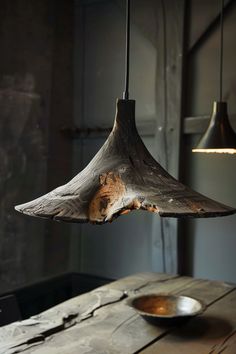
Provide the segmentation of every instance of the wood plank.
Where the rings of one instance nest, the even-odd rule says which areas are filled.
[[[228,354],[235,354],[236,352],[236,329],[233,329],[235,330],[231,333],[222,341],[215,347],[214,348],[211,354],[217,354],[221,353]]]
[[[121,291],[103,288],[87,294],[82,295],[71,300],[43,313],[40,315],[33,316],[29,319],[21,322],[16,322],[8,326],[2,327],[0,330],[0,353],[14,353],[16,348],[16,353],[20,347],[27,347],[27,343],[42,342],[48,335],[59,332],[64,329],[75,325],[76,322],[82,321],[91,316],[95,310],[101,306],[104,306],[112,302],[118,301],[123,297],[123,293]]]
[[[159,27],[157,37],[157,47],[159,50],[157,58],[157,71],[158,75],[157,84],[157,95],[156,102],[158,109],[156,137],[156,149],[159,163],[172,175],[178,179],[179,173],[179,157],[181,126],[182,79],[183,47],[184,21],[185,5],[185,0],[167,0],[158,2],[157,15],[157,20]],[[153,218],[152,249],[153,269],[156,270],[156,258],[160,253],[160,248],[162,249],[163,261],[163,272],[178,273],[178,259],[177,220],[171,219],[161,219]]]
[[[198,299],[202,301],[207,305],[209,305],[217,299],[230,291],[235,288],[235,285],[218,281],[212,281],[201,279],[194,279],[194,284],[195,285],[186,287],[183,291],[178,292],[179,295],[184,295],[192,297],[196,297]]]
[[[143,274],[135,276],[137,281],[135,290],[135,281],[133,277],[128,278],[133,285],[129,286],[128,279],[109,284],[109,288],[102,287],[92,292],[78,297],[72,300],[74,304],[70,303],[71,308],[62,304],[51,310],[56,317],[59,312],[59,318],[63,320],[67,319],[68,328],[65,330],[66,325],[61,330],[57,328],[53,335],[50,331],[28,337],[28,343],[24,340],[18,341],[17,347],[9,344],[4,346],[4,354],[12,354],[18,352],[43,354],[47,353],[58,354],[64,353],[69,354],[98,353],[120,353],[124,354],[133,353],[147,345],[155,339],[163,336],[168,331],[165,328],[152,326],[141,318],[131,307],[127,306],[126,299],[123,299],[124,289],[130,289],[127,292],[129,296],[139,293],[156,292],[185,293],[190,293],[199,298],[204,298],[205,303],[210,304],[227,293],[232,290],[234,286],[228,284],[195,279],[188,277],[172,277],[165,279],[165,276],[157,276],[156,283],[152,274],[146,276]],[[10,330],[10,326],[6,326],[5,335],[2,331],[2,338],[6,337]],[[45,323],[42,317],[32,318],[41,321],[41,330]],[[73,319],[76,310],[77,317]],[[15,326],[15,330],[19,329]],[[63,312],[65,316],[62,317]]]
[[[105,126],[93,127],[89,127],[85,126],[80,128],[75,126],[76,127],[68,127],[66,126],[61,128],[61,132],[67,137],[71,139],[97,139],[104,138],[108,137],[109,133],[111,132],[112,128],[111,126],[107,126],[103,125]],[[155,120],[152,120],[147,118],[143,118],[142,120],[137,121],[137,129],[140,135],[145,137],[150,136],[155,136],[156,124]],[[94,117],[94,121],[96,121],[95,119]]]
[[[177,275],[162,273],[142,272],[144,273],[136,273],[138,274],[128,276],[110,283],[105,286],[107,287],[116,290],[124,291],[129,292],[136,291],[147,286],[149,286],[153,283],[155,284],[167,281],[168,280],[180,277]]]
[[[164,353],[173,354],[196,354],[207,353],[211,354],[228,353],[235,354],[236,342],[236,291],[234,290],[211,306],[200,316],[196,317],[186,325],[179,328],[153,344],[149,347],[139,352],[145,354],[160,354]],[[213,289],[209,287],[208,292],[213,294]]]

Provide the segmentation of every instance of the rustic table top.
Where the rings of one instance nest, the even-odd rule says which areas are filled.
[[[0,354],[22,353],[27,354],[82,354],[86,353],[105,354],[131,353],[156,354],[200,354],[204,353],[213,354],[219,353],[228,354],[236,354],[236,285],[222,282],[196,279],[190,277],[153,273],[141,273],[124,278],[96,289],[90,292],[71,299],[29,319],[11,324],[0,328]],[[204,302],[207,306],[205,312],[188,320],[174,326],[153,325],[147,322],[131,308],[127,304],[127,298],[138,294],[153,293],[165,293],[180,294],[194,297]]]

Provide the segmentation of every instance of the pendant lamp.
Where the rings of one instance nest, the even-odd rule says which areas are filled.
[[[176,217],[209,217],[233,214],[236,210],[208,198],[192,190],[179,182],[171,176],[161,167],[149,153],[137,131],[135,123],[135,101],[129,99],[129,55],[130,23],[130,1],[127,0],[126,23],[126,67],[125,90],[122,99],[117,99],[117,109],[113,129],[105,143],[84,170],[74,177],[71,181],[32,201],[15,207],[20,212],[33,216],[49,218],[60,221],[75,222],[88,222],[96,224],[101,224],[113,221],[116,217],[134,210],[141,209],[156,213],[161,216]]]
[[[225,153],[232,154],[236,153],[236,135],[230,124],[228,115],[227,110],[227,102],[222,101],[222,93],[223,61],[223,20],[224,4],[224,0],[222,0],[221,5],[221,13],[220,36],[220,80],[219,101],[215,101],[213,104],[213,110],[209,125],[205,133],[202,137],[196,148],[192,149],[192,152],[215,153]]]

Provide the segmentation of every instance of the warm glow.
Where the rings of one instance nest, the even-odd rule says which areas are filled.
[[[236,149],[232,148],[228,148],[214,149],[199,149],[195,148],[197,149],[192,149],[192,152],[209,153],[219,153],[234,154],[236,153]]]

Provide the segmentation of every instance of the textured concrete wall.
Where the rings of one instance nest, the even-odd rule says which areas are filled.
[[[70,156],[66,159],[63,153],[67,154],[70,146],[60,132],[60,128],[63,123],[63,116],[70,125],[72,89],[70,71],[70,44],[73,22],[70,10],[73,2],[40,0],[33,1],[27,0],[2,0],[0,16],[0,157],[0,187],[1,199],[0,218],[1,222],[0,235],[0,293],[4,292],[30,282],[36,281],[42,276],[66,271],[68,260],[67,246],[70,239],[59,233],[57,243],[53,246],[58,229],[43,220],[26,217],[14,211],[14,205],[28,201],[46,192],[51,187],[55,187],[60,183],[65,182],[66,172],[70,175],[69,166]],[[65,234],[68,229],[61,228]],[[63,162],[60,166],[60,157]]]
[[[1,203],[0,216],[1,220],[0,237],[0,291],[3,292],[36,279],[42,275],[45,223],[24,218],[13,210],[14,205],[25,201],[36,196],[45,191],[47,176],[47,142],[48,120],[50,104],[51,76],[51,63],[52,49],[51,38],[52,28],[46,20],[48,16],[47,9],[45,5],[46,1],[32,3],[28,1],[6,1],[1,2],[1,16],[0,49],[1,53],[0,62],[0,153],[1,157],[0,178]]]

